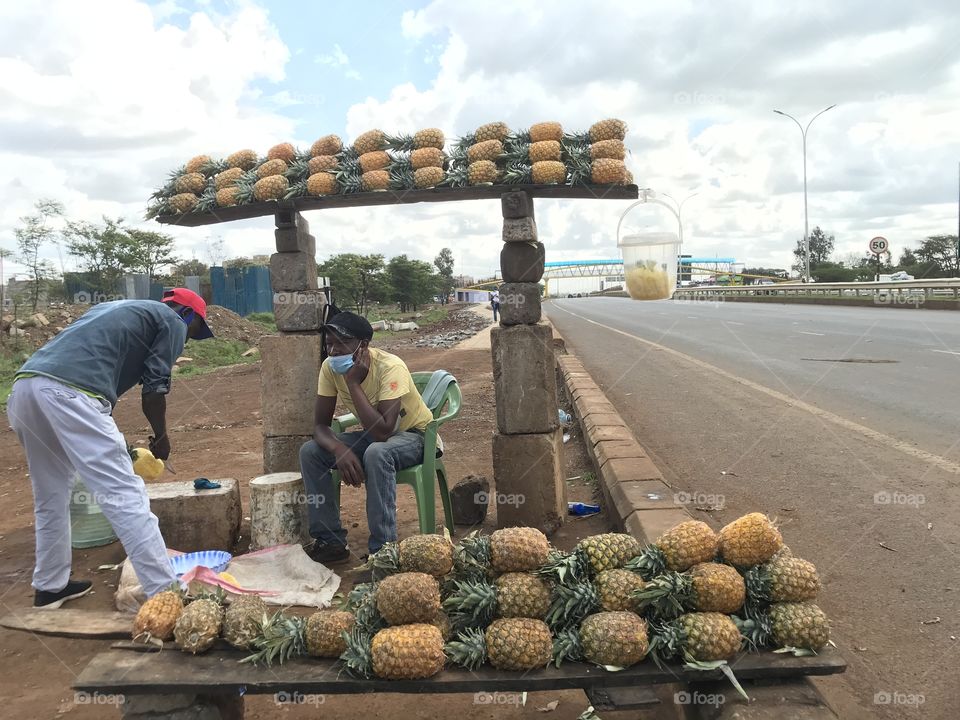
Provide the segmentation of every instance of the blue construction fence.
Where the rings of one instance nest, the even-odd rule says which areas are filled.
[[[210,268],[210,273],[213,304],[224,307],[242,316],[258,312],[273,312],[273,302],[269,268],[264,266],[252,266],[237,268],[226,268],[214,266]]]

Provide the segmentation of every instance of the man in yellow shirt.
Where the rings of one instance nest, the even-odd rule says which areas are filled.
[[[434,417],[421,398],[406,364],[397,356],[369,346],[374,331],[365,318],[350,312],[340,312],[328,321],[326,339],[328,357],[321,365],[315,409],[314,437],[300,448],[300,463],[306,491],[310,533],[315,541],[307,552],[313,560],[326,564],[345,560],[349,557],[346,536],[334,498],[332,469],[339,470],[343,482],[354,487],[366,484],[366,507],[369,530],[368,550],[372,555],[387,542],[396,540],[396,472],[423,462],[424,430]],[[335,434],[330,427],[338,401],[360,421],[362,431]]]

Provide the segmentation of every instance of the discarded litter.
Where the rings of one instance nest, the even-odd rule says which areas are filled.
[[[587,516],[598,513],[602,510],[599,505],[588,504],[580,502],[568,502],[568,514],[576,516]]]

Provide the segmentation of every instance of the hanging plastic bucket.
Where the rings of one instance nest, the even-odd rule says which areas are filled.
[[[116,534],[100,508],[94,501],[94,496],[77,476],[72,492],[70,506],[71,530],[71,543],[73,548],[88,548],[106,545],[117,540]]]
[[[627,236],[621,239],[620,244],[623,255],[626,288],[631,298],[637,300],[659,300],[671,298],[676,288],[678,256],[680,245],[677,235],[673,233],[647,233]]]

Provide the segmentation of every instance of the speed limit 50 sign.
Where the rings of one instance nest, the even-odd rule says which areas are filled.
[[[872,253],[878,255],[882,254],[888,251],[889,245],[887,239],[881,236],[878,236],[871,239],[869,243],[869,248]]]

